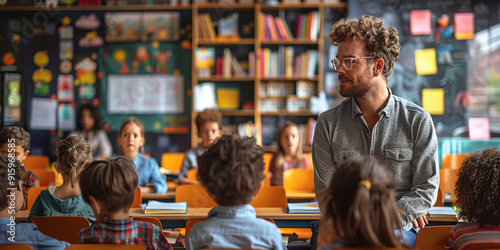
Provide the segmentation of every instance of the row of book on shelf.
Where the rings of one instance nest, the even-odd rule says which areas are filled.
[[[305,39],[313,41],[317,41],[320,28],[320,15],[318,11],[312,11],[306,14],[299,14],[295,21],[294,33],[293,34],[288,25],[286,21],[281,17],[275,17],[270,14],[265,14],[261,12],[259,15],[260,23],[260,29],[262,40],[267,41],[271,41],[282,40],[286,41],[296,39]]]
[[[187,202],[162,202],[151,200],[145,205],[143,209],[144,213],[149,214],[187,214]],[[319,214],[320,212],[317,202],[307,202],[305,203],[288,203],[288,213],[293,214]]]

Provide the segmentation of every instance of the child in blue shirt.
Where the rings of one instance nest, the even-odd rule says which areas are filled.
[[[59,143],[56,149],[55,154],[57,160],[54,165],[57,171],[62,174],[63,182],[62,186],[50,186],[45,190],[41,191],[34,203],[30,211],[28,223],[32,217],[40,216],[85,216],[92,224],[95,220],[91,207],[83,201],[81,194],[80,188],[78,183],[79,175],[82,171],[92,160],[92,151],[87,141],[81,137],[75,136],[70,136]]]
[[[218,205],[211,210],[208,215],[208,220],[195,224],[186,237],[186,249],[215,249],[219,248],[254,249],[285,249],[279,229],[273,224],[265,220],[256,218],[255,209],[249,204],[258,193],[263,185],[264,173],[263,151],[256,143],[254,138],[241,138],[236,134],[223,136],[203,154],[198,159],[199,168],[197,178]]]
[[[144,128],[141,122],[136,117],[129,117],[121,124],[118,136],[118,143],[122,150],[123,155],[134,162],[139,179],[139,184],[142,193],[165,193],[167,190],[166,180],[160,173],[158,164],[154,158],[143,156],[139,151],[143,152],[143,146],[145,142],[144,133]],[[146,186],[147,183],[152,183],[152,187]]]
[[[23,195],[21,190],[21,178],[22,172],[20,166],[20,162],[14,159],[14,155],[11,151],[12,157],[8,157],[8,154],[0,154],[0,245],[21,244],[29,245],[31,248],[45,250],[51,249],[55,250],[59,249],[61,250],[69,246],[69,243],[54,239],[41,233],[33,223],[19,223],[15,222],[13,216],[19,209],[23,203]],[[15,175],[9,175],[9,173],[13,174]]]

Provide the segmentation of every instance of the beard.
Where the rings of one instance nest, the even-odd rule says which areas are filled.
[[[350,84],[346,85],[340,85],[339,88],[339,92],[341,96],[346,97],[361,97],[365,95],[371,88],[372,85],[371,82],[368,84],[366,84],[354,86],[353,83],[352,79],[350,79],[343,77],[339,76],[339,81],[350,81]]]

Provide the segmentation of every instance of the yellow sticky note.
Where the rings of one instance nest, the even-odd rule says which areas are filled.
[[[431,48],[427,49],[415,50],[415,57],[416,73],[420,75],[426,75],[437,74],[437,73],[436,50],[433,48]]]
[[[217,104],[219,109],[238,109],[239,107],[239,89],[220,88],[216,91],[217,95]]]
[[[474,37],[474,14],[472,13],[456,13],[455,15],[454,13],[455,31],[455,38],[458,40],[473,39]]]
[[[444,113],[444,90],[441,88],[437,89],[423,89],[422,92],[422,107],[428,111],[431,115],[443,115]]]

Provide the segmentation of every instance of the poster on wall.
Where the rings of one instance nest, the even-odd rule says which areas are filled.
[[[56,129],[56,120],[57,100],[48,98],[32,98],[31,108],[30,125],[30,129],[35,130],[52,130]]]
[[[184,113],[184,81],[182,76],[170,75],[109,75],[107,79],[108,87],[107,95],[108,101],[107,111],[111,114],[179,114]]]

